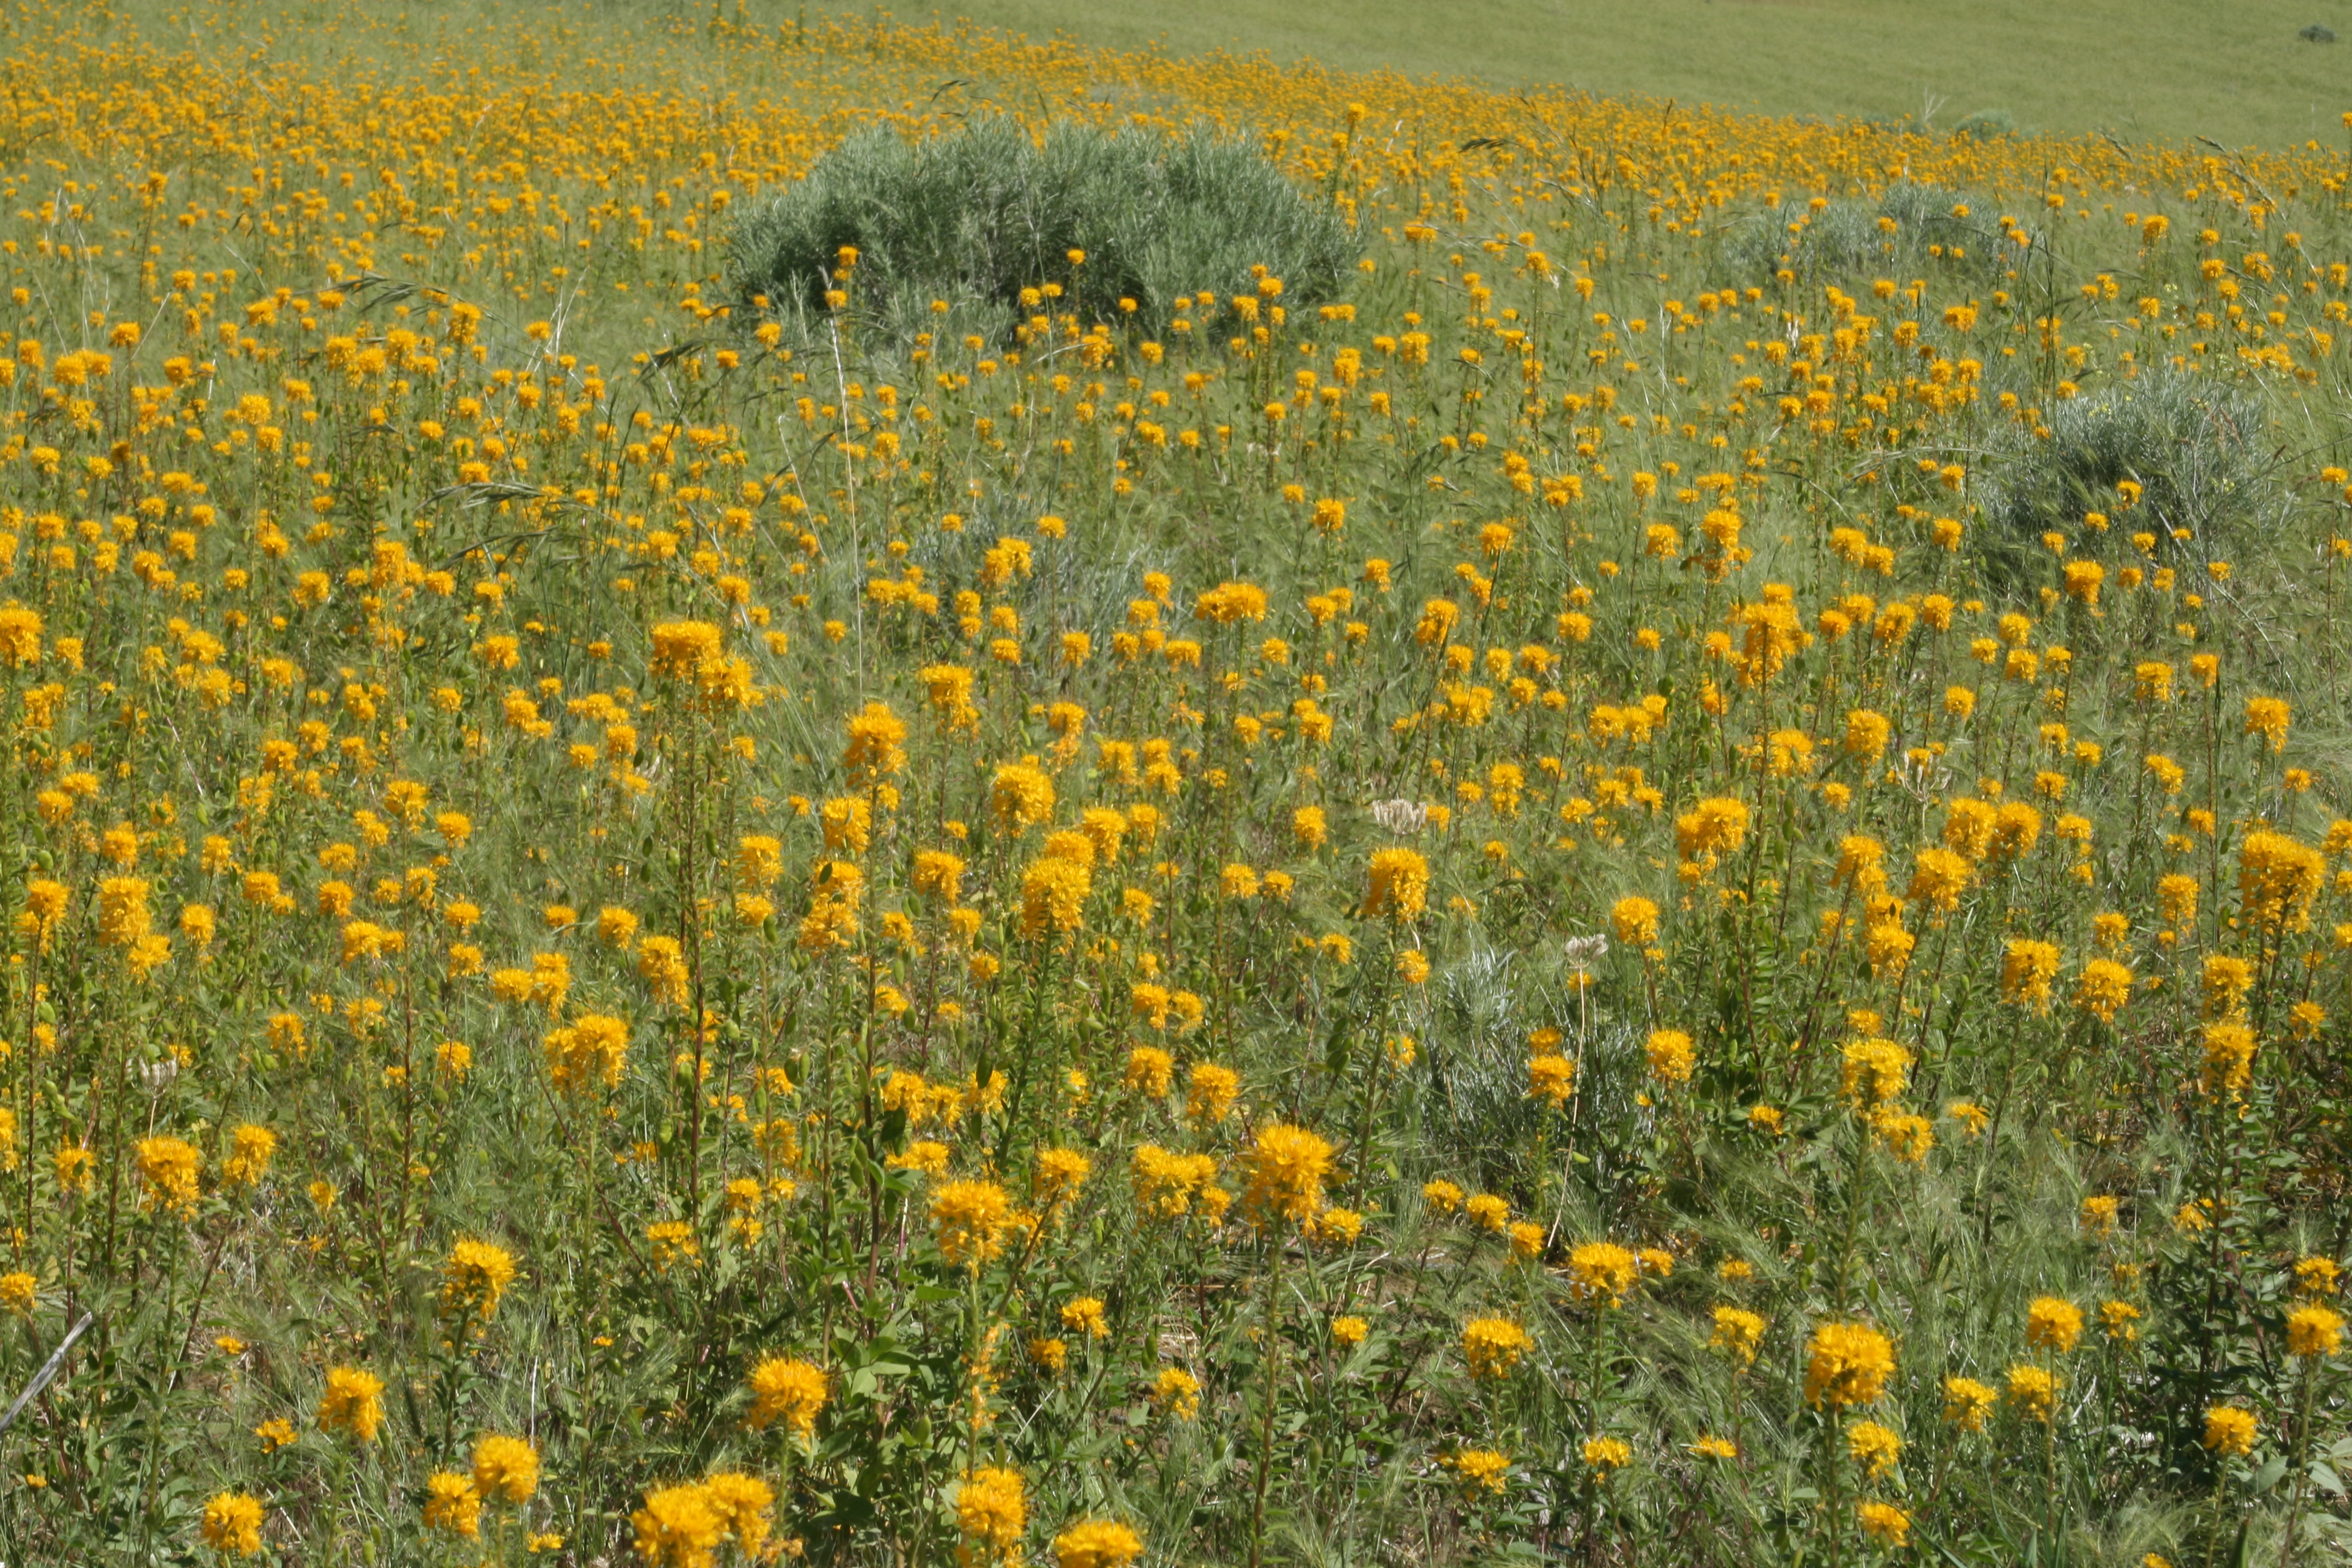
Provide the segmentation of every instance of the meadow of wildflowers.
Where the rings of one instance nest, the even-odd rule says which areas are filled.
[[[0,1397],[37,1387],[0,1436],[0,1542],[12,1563],[2328,1563],[2346,1553],[2347,1045],[2352,1022],[2352,775],[2339,582],[2352,550],[2344,160],[2040,140],[1954,141],[1454,83],[1031,46],[990,34],[618,11],[267,10],[201,1],[176,11],[9,11],[0,176]],[[854,250],[805,300],[742,285],[744,216],[858,131],[937,135],[997,117],[1246,136],[1352,233],[1353,269],[1312,306],[1249,255],[1172,294],[1080,315],[1088,256],[1071,248],[979,331],[959,302],[868,310]]]

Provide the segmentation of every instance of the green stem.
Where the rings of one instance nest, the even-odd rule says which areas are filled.
[[[2281,1568],[2294,1568],[2298,1546],[2297,1530],[2308,1476],[2307,1454],[2316,1383],[2315,1369],[2317,1358],[2307,1358],[2303,1371],[2299,1394],[2297,1424],[2293,1445],[2294,1483],[2279,1561]]]
[[[1843,1515],[1841,1504],[1841,1469],[1837,1449],[1839,1434],[1836,1411],[1833,1405],[1823,1427],[1824,1440],[1825,1492],[1828,1501],[1828,1521],[1830,1540],[1829,1568],[1840,1568],[1843,1542]]]
[[[1265,1371],[1260,1446],[1255,1481],[1248,1563],[1251,1568],[1261,1568],[1265,1510],[1270,1478],[1278,1390],[1280,1347],[1279,1321],[1279,1294],[1285,1241],[1277,1235],[1274,1244],[1273,1260],[1269,1268],[1263,1331],[1265,1336]]]

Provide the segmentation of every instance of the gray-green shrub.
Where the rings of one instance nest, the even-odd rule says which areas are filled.
[[[1990,108],[1976,111],[1963,118],[1953,126],[1953,134],[1980,139],[2016,134],[2017,128],[2013,115],[2002,109]]]
[[[2041,552],[2044,531],[2074,530],[2087,511],[2113,511],[2118,482],[2129,479],[2142,487],[2142,497],[2127,520],[2130,530],[2153,531],[2162,551],[2171,552],[2177,531],[2194,540],[2195,560],[2244,539],[2276,505],[2281,494],[2267,446],[2268,423],[2255,395],[2203,379],[2161,371],[2104,385],[2045,408],[2046,440],[2016,431],[1985,468],[1983,548],[1988,568],[1999,575],[2012,574]]]
[[[1090,324],[1132,313],[1152,326],[1165,320],[1175,297],[1207,289],[1224,296],[1252,287],[1255,266],[1284,281],[1286,303],[1314,303],[1338,292],[1355,249],[1347,224],[1241,139],[1200,129],[1174,137],[1059,122],[1037,137],[1015,122],[996,118],[951,134],[917,142],[881,130],[850,140],[818,163],[805,179],[746,215],[730,238],[731,278],[742,299],[766,295],[775,309],[819,307],[843,246],[858,250],[852,288],[854,308],[901,332],[912,331],[944,300],[966,326],[998,336],[1012,322],[1023,289],[1057,283],[1065,290],[1055,312],[1075,311]]]
[[[2000,257],[2000,235],[1991,225],[1955,212],[1963,204],[1956,192],[1906,182],[1889,187],[1879,196],[1832,201],[1819,212],[1791,217],[1784,212],[1766,212],[1733,231],[1725,243],[1724,259],[1738,275],[1762,279],[1786,268],[1804,282],[1884,276],[1916,277],[1935,267],[1974,274],[1989,273]]]

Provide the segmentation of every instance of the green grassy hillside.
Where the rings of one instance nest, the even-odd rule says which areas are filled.
[[[2231,145],[2340,142],[2342,112],[2352,106],[2352,6],[2342,0],[2245,0],[2224,7],[2186,0],[1982,1],[1963,6],[1922,0],[1650,0],[1635,6],[1589,0],[1525,0],[1466,8],[1385,0],[1300,5],[1272,0],[1219,0],[1172,7],[1102,5],[1098,0],[971,0],[936,12],[1044,37],[1057,32],[1125,49],[1159,42],[1172,52],[1263,51],[1282,62],[1307,57],[1337,68],[1475,76],[1497,82],[1557,82],[1607,94],[1646,94],[1783,113],[1924,118],[1941,128],[1984,110],[2005,111],[2021,130],[2108,131],[2126,141],[2209,137]],[[2313,24],[2335,29],[2343,43],[2307,43],[2297,35]],[[891,13],[901,22],[924,20],[926,8],[906,4]]]

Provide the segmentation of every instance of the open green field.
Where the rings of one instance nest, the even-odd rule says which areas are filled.
[[[1651,0],[1631,5],[1593,0],[1510,0],[1468,9],[1388,0],[1297,5],[1276,0],[1220,0],[1181,6],[1121,6],[1091,0],[974,0],[932,11],[912,3],[887,9],[902,23],[963,18],[1041,38],[1063,32],[1087,43],[1130,50],[1157,44],[1175,53],[1263,52],[1279,64],[1307,58],[1336,68],[1475,77],[1500,85],[1558,83],[1609,96],[1643,95],[1776,113],[1921,121],[1941,130],[1981,110],[2005,111],[2022,131],[2108,132],[2126,141],[2209,137],[2230,145],[2342,142],[2341,113],[2352,106],[2352,6],[2342,0],[2251,0],[2224,6],[2190,0],[1983,1],[1960,6],[1929,0]],[[2309,44],[2297,35],[2314,23],[2337,31],[2340,44]],[[835,15],[874,14],[871,7],[833,7]]]

